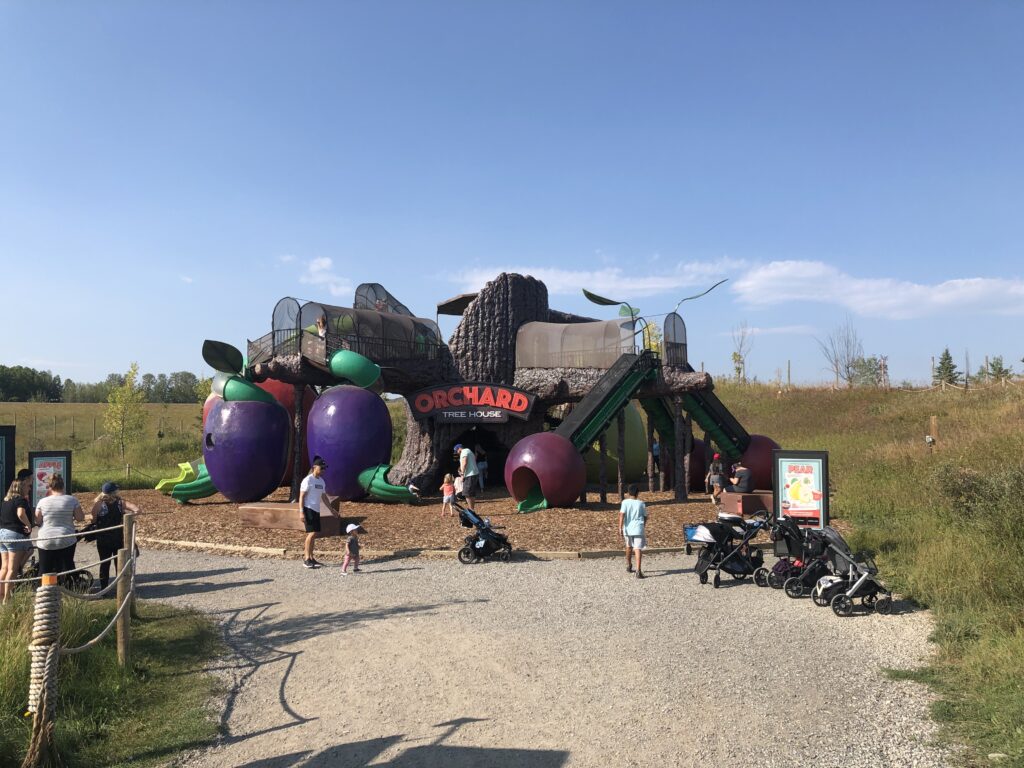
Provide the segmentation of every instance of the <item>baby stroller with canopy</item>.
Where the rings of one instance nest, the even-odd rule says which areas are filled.
[[[855,599],[860,599],[861,604],[868,612],[873,611],[885,615],[892,611],[892,595],[877,578],[878,570],[873,559],[873,553],[866,550],[853,553],[841,535],[834,528],[825,527],[820,533],[824,541],[833,573],[819,578],[812,591],[812,598],[816,605],[823,607],[830,604],[836,616],[848,617],[853,613]]]
[[[763,555],[761,551],[750,547],[749,543],[767,524],[765,518],[755,518],[745,522],[741,516],[719,513],[718,522],[698,525],[690,541],[704,544],[694,569],[702,585],[708,582],[708,570],[714,570],[713,587],[718,588],[721,583],[720,571],[725,571],[739,581],[763,567]]]
[[[779,558],[772,568],[763,567],[754,573],[755,583],[759,586],[769,586],[775,589],[782,589],[789,578],[800,577],[812,566],[818,571],[823,564],[816,562],[823,557],[824,546],[820,539],[813,536],[811,531],[805,532],[790,516],[783,516],[771,522],[770,537],[774,546],[774,554]],[[828,571],[824,568],[813,580],[808,582],[807,591],[813,586],[817,578]]]
[[[465,538],[465,544],[458,552],[458,558],[461,563],[468,564],[482,561],[486,559],[495,558],[503,562],[509,562],[511,555],[512,547],[506,536],[494,530],[491,525],[489,520],[482,518],[473,511],[462,506],[456,501],[453,505],[458,512],[461,525],[466,528],[476,528],[476,533]]]

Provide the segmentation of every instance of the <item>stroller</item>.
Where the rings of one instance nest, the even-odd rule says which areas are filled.
[[[830,604],[836,616],[846,617],[852,614],[854,606],[853,600],[859,598],[863,607],[868,611],[887,614],[892,611],[892,595],[877,578],[878,570],[870,551],[851,552],[850,547],[835,529],[826,526],[819,535],[823,538],[834,575],[825,575],[819,578],[812,591],[812,599],[820,608]]]
[[[461,563],[466,564],[480,562],[485,559],[496,558],[502,562],[509,562],[511,555],[512,547],[506,536],[495,531],[491,526],[490,521],[480,517],[473,511],[462,506],[457,502],[453,505],[458,511],[461,525],[466,528],[476,528],[476,533],[465,538],[465,544],[458,552],[458,558]]]
[[[755,518],[747,522],[740,516],[720,512],[717,523],[707,523],[697,526],[690,541],[704,544],[694,568],[702,585],[708,582],[708,571],[714,569],[713,587],[718,588],[721,583],[720,572],[724,570],[739,581],[763,567],[763,555],[760,550],[751,550],[748,544],[767,524],[765,518]]]
[[[783,516],[771,523],[770,537],[774,545],[774,554],[779,558],[772,568],[763,567],[754,573],[754,581],[759,586],[769,586],[775,589],[781,589],[790,578],[801,577],[812,564],[817,571],[821,567],[815,561],[823,556],[824,546],[809,533],[805,533],[793,519],[787,516]],[[807,591],[813,586],[814,581],[809,581]],[[823,575],[828,569],[817,575]]]

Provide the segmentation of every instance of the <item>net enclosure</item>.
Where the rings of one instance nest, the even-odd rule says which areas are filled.
[[[534,322],[526,323],[519,328],[516,340],[516,368],[556,368],[569,367],[606,369],[611,367],[623,353],[634,351],[634,322],[628,318],[614,320],[577,323],[556,323]]]

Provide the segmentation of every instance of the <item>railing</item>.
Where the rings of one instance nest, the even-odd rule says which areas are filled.
[[[40,581],[35,597],[33,628],[29,648],[31,660],[27,713],[33,716],[31,740],[21,768],[37,768],[54,762],[56,748],[53,737],[56,714],[56,698],[60,657],[83,653],[97,645],[115,628],[119,665],[127,666],[130,655],[130,620],[134,611],[135,594],[136,539],[133,513],[126,513],[121,525],[70,534],[36,538],[34,542],[72,538],[121,529],[129,546],[119,549],[117,554],[80,568],[59,573],[6,580],[5,584]],[[109,623],[96,637],[77,647],[62,647],[60,635],[61,602],[64,598],[90,601],[104,598],[112,589],[116,589],[117,610]],[[117,574],[107,587],[93,594],[81,594],[60,585],[60,577],[75,575],[87,568],[116,560],[118,567]]]
[[[517,366],[527,368],[592,368],[605,370],[611,368],[623,354],[640,354],[645,351],[643,347],[633,346],[629,347],[615,346],[588,350],[570,351],[552,353],[524,354],[517,358]]]
[[[351,350],[363,355],[376,363],[384,365],[412,360],[436,360],[440,358],[441,342],[424,339],[413,341],[362,336],[357,334],[342,334],[328,333],[324,341],[315,333],[294,330],[282,331],[271,332],[256,340],[249,340],[247,346],[247,359],[250,366],[269,361],[272,357],[303,354],[313,358],[323,357],[322,363],[326,363],[334,353],[340,350]]]

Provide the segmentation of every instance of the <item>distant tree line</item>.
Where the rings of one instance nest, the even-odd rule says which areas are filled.
[[[103,381],[94,383],[78,382],[71,379],[61,380],[61,376],[23,366],[0,366],[0,401],[91,403],[107,402],[111,392],[125,385],[125,374],[111,373]],[[203,381],[196,374],[186,371],[179,371],[168,374],[144,374],[136,382],[146,401],[152,403],[196,403]]]

